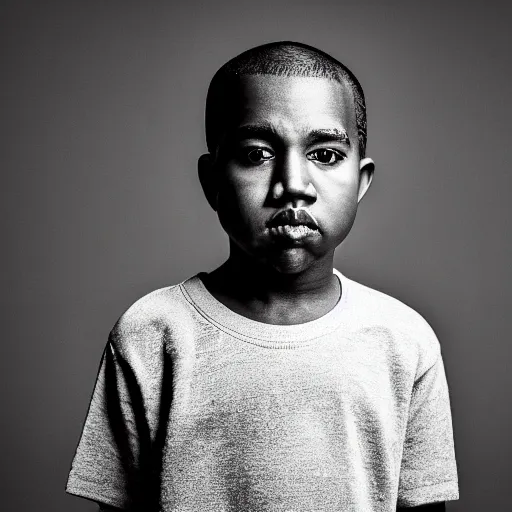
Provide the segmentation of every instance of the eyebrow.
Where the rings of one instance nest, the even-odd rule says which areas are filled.
[[[249,138],[257,138],[267,140],[272,140],[278,138],[278,134],[276,129],[272,125],[268,123],[262,123],[260,124],[245,125],[235,129],[234,134],[237,140],[241,140]]]
[[[269,123],[245,125],[235,129],[234,134],[236,139],[241,140],[249,138],[257,138],[271,141],[279,138],[276,128]],[[328,128],[324,129],[314,129],[305,133],[308,144],[331,142],[335,142],[342,143],[350,147],[351,146],[349,137],[346,131],[342,128]]]
[[[333,128],[331,129],[316,129],[311,131],[306,135],[311,145],[313,143],[332,142],[337,142],[345,144],[350,147],[350,140],[347,133],[344,129]]]

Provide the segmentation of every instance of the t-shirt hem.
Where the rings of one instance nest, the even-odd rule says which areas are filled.
[[[401,507],[414,507],[437,502],[454,501],[459,499],[458,482],[456,481],[441,482],[443,483],[432,484],[420,487],[407,489],[400,492],[397,504]]]
[[[88,485],[82,481],[76,481],[72,483],[68,483],[65,490],[68,494],[90,500],[102,504],[125,510],[130,510],[129,502],[123,497],[114,493],[112,494],[105,494],[102,488],[102,492],[95,488]]]

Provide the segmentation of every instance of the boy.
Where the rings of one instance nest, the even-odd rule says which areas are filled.
[[[67,491],[97,501],[103,509],[182,511],[304,512],[323,511],[393,511],[403,508],[443,511],[445,501],[459,498],[448,392],[438,340],[423,318],[399,301],[352,281],[333,268],[333,253],[351,229],[358,205],[373,180],[374,162],[365,156],[366,118],[363,91],[353,74],[327,54],[300,43],[281,42],[256,47],[231,60],[216,73],[209,88],[206,111],[206,134],[209,153],[199,158],[199,176],[206,197],[230,239],[229,260],[210,274],[202,273],[178,285],[159,289],[140,299],[123,314],[110,334],[86,421],[68,481]]]

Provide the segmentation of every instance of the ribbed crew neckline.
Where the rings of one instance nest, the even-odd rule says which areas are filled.
[[[343,319],[342,311],[346,308],[347,300],[350,291],[349,280],[337,270],[333,268],[333,273],[338,277],[341,287],[341,297],[335,306],[327,313],[318,319],[304,323],[291,325],[281,325],[269,324],[253,320],[239,314],[230,309],[215,298],[206,288],[199,273],[180,284],[181,290],[187,300],[211,323],[223,331],[233,336],[254,344],[271,348],[287,348],[307,344],[337,329]]]

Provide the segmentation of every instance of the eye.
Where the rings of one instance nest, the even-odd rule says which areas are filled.
[[[312,151],[307,156],[308,160],[313,160],[325,165],[334,165],[340,161],[345,159],[345,155],[338,151],[331,149],[327,149],[325,148]]]
[[[249,163],[254,164],[260,164],[266,161],[270,160],[275,156],[272,152],[267,149],[263,148],[256,148],[251,150],[246,153],[246,158]]]

